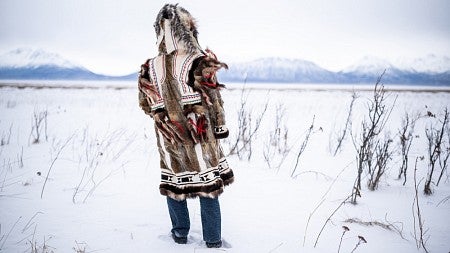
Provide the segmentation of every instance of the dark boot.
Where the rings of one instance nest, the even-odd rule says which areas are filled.
[[[221,248],[222,246],[222,241],[218,241],[218,242],[211,243],[207,242],[206,243],[207,248]]]
[[[187,242],[187,237],[180,237],[176,236],[173,232],[172,234],[172,237],[174,241],[178,244],[186,244]]]

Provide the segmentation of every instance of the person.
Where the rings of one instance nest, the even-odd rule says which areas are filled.
[[[198,33],[196,24],[194,19],[188,11],[177,5],[167,4],[159,11],[154,25],[157,38],[158,55],[142,64],[138,80],[139,104],[143,111],[151,117],[154,121],[157,144],[160,157],[161,179],[159,188],[162,195],[166,196],[170,219],[172,224],[171,235],[175,242],[181,244],[186,244],[190,226],[190,222],[186,199],[199,197],[203,238],[208,248],[217,248],[222,246],[221,229],[221,214],[219,200],[219,195],[223,192],[223,188],[234,181],[234,175],[223,153],[219,139],[228,137],[228,130],[224,124],[223,102],[219,90],[222,86],[217,82],[216,71],[222,67],[226,68],[226,64],[220,62],[210,50],[202,50],[198,42]]]

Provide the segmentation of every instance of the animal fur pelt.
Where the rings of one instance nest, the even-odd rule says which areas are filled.
[[[227,138],[229,133],[225,125],[225,115],[223,107],[223,101],[220,93],[220,89],[225,88],[225,85],[219,83],[217,79],[216,72],[222,68],[228,69],[228,67],[225,63],[218,61],[217,56],[210,50],[206,48],[206,56],[202,58],[194,72],[194,78],[195,80],[193,85],[194,89],[200,93],[206,104],[212,113],[211,116],[211,123],[216,127],[214,131],[216,138]]]
[[[206,197],[215,197],[222,193],[224,186],[230,184],[234,181],[234,175],[225,158],[217,136],[214,131],[214,126],[217,122],[217,114],[222,114],[219,118],[223,118],[223,110],[218,113],[215,108],[222,105],[215,72],[222,67],[227,68],[226,64],[219,62],[212,53],[205,53],[197,43],[197,31],[194,20],[186,10],[176,5],[166,4],[159,13],[155,23],[155,29],[158,39],[159,55],[146,61],[141,67],[138,83],[139,93],[139,104],[146,114],[150,115],[154,121],[158,149],[160,156],[161,178],[160,193],[177,200],[199,196]],[[189,84],[190,76],[195,76],[194,71],[205,77],[204,81],[215,84],[215,88],[210,88],[199,91]],[[202,91],[207,93],[209,104],[202,95]],[[193,67],[193,62],[200,63]]]

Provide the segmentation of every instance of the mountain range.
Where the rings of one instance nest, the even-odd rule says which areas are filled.
[[[124,80],[136,78],[137,74],[132,74],[118,77],[96,74],[80,65],[74,63],[64,58],[57,54],[48,52],[41,49],[19,48],[2,55],[0,55],[0,79],[25,80]]]
[[[340,71],[334,72],[323,68],[310,61],[298,59],[274,58],[263,58],[248,62],[227,64],[231,67],[227,71],[221,70],[218,75],[221,82],[268,82],[275,83],[279,82],[286,83],[343,83],[347,84],[362,83],[373,84],[384,71],[383,83],[398,84],[435,85],[446,86],[450,85],[450,57],[429,56],[412,60],[400,60],[395,65],[385,60],[367,56],[354,64]],[[136,73],[118,77],[97,74],[56,54],[47,52],[39,49],[19,48],[4,54],[0,56],[0,79],[23,79],[54,80],[59,79],[66,80],[134,80],[138,77]]]
[[[336,72],[330,71],[319,66],[312,62],[298,59],[272,58],[264,58],[249,62],[244,63],[230,64],[230,70],[219,72],[219,80],[226,80],[236,82],[241,82],[245,80],[249,82],[278,82],[301,83],[334,83],[351,84],[358,83],[362,84],[367,83],[371,84],[375,82],[380,75],[385,72],[382,79],[384,83],[399,84],[432,85],[440,85],[445,86],[450,85],[450,58],[446,57],[438,57],[431,55],[425,58],[412,60],[409,64],[403,63],[403,67],[398,67],[384,60],[373,57],[366,56],[356,63],[340,71]]]

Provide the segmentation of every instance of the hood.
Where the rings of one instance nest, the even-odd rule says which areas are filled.
[[[195,20],[187,10],[175,4],[165,4],[158,14],[154,25],[157,38],[157,46],[160,54],[170,54],[175,51],[190,53],[202,52],[202,50],[197,39],[198,34],[196,22]]]

